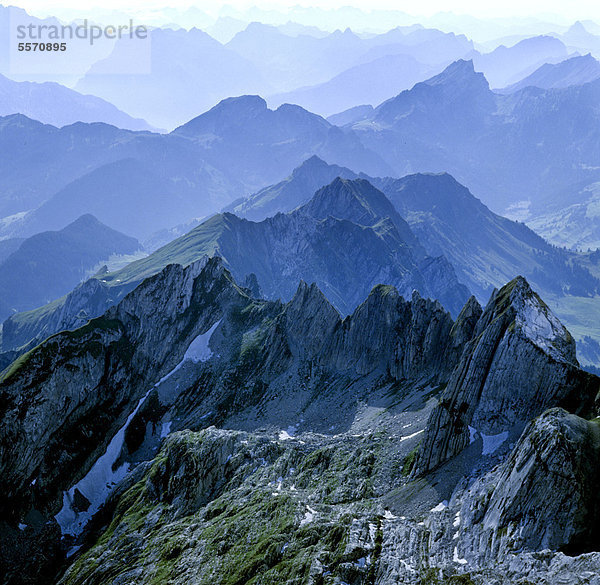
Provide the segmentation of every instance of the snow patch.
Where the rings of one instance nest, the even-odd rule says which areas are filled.
[[[453,562],[457,563],[462,565],[467,564],[468,560],[459,557],[457,547],[454,547],[453,558]]]
[[[505,431],[496,435],[487,435],[481,434],[483,441],[483,446],[482,455],[488,455],[494,453],[507,439],[509,434],[508,431]]]
[[[448,506],[448,501],[445,500],[441,502],[438,505],[431,509],[431,512],[440,512],[447,508]]]
[[[288,440],[293,438],[293,435],[291,435],[287,432],[289,431],[281,430],[278,437],[280,441]]]
[[[27,211],[22,211],[6,217],[0,218],[0,227],[5,228],[9,226],[13,223],[18,222],[24,218],[29,212]],[[5,239],[7,238],[2,238]]]
[[[219,320],[206,332],[197,336],[191,343],[184,355],[184,356],[180,363],[161,379],[159,381],[155,386],[158,386],[168,379],[180,369],[186,361],[192,361],[193,363],[206,362],[213,356],[213,352],[210,350],[209,343],[214,332],[221,322],[221,320]]]
[[[399,559],[401,565],[407,570],[412,573],[417,573],[417,571],[412,567],[404,560],[403,559]]]
[[[84,526],[106,500],[112,488],[126,476],[130,469],[129,463],[125,463],[115,470],[113,468],[121,452],[124,441],[126,429],[153,388],[158,386],[176,372],[188,359],[195,363],[208,360],[212,355],[209,345],[210,338],[220,323],[220,319],[206,332],[195,338],[187,349],[181,362],[151,388],[147,392],[110,442],[104,454],[98,459],[85,477],[63,494],[63,506],[55,518],[59,524],[63,534],[69,534],[76,536],[82,532]],[[74,496],[76,488],[90,503],[89,508],[84,511],[73,510]],[[172,422],[162,424],[161,433],[161,439],[169,434]]]
[[[476,439],[478,432],[474,427],[469,426],[468,428],[470,433],[469,442],[469,444],[473,444],[476,440]]]
[[[410,435],[406,436],[400,438],[400,441],[403,441],[408,440],[415,437],[424,432],[424,429],[421,430],[416,432]]]
[[[392,520],[397,518],[391,511],[387,510],[385,510],[384,517],[385,520]]]
[[[85,525],[106,500],[112,488],[126,476],[129,471],[129,463],[124,463],[114,471],[113,467],[120,455],[124,441],[126,429],[153,388],[152,386],[139,401],[137,405],[125,422],[110,442],[104,454],[98,458],[86,476],[68,490],[63,493],[63,507],[55,517],[61,529],[62,534],[69,534],[75,536],[81,533]],[[75,489],[79,491],[91,503],[87,510],[78,512],[73,508]]]
[[[300,526],[303,526],[313,521],[315,516],[317,512],[307,505],[307,510],[304,517],[301,521]]]

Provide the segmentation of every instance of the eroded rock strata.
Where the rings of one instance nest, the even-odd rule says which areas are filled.
[[[472,297],[454,321],[439,303],[414,295],[407,301],[392,287],[378,285],[351,315],[342,318],[316,286],[302,283],[289,303],[254,298],[250,290],[237,285],[218,257],[183,267],[172,264],[134,289],[117,305],[79,329],[55,334],[4,371],[0,387],[0,478],[6,522],[0,533],[4,544],[17,537],[36,562],[17,556],[8,544],[2,545],[4,583],[39,582],[40,574],[57,574],[48,581],[66,584],[143,583],[312,583],[316,584],[469,583],[596,583],[600,568],[598,473],[600,434],[597,417],[599,379],[578,369],[572,337],[523,279],[518,278],[494,294],[484,311]],[[91,489],[97,476],[114,480],[101,490]]]

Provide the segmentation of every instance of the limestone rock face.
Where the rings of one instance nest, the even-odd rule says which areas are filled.
[[[33,340],[41,340],[59,331],[78,328],[86,324],[89,319],[100,316],[126,294],[132,290],[135,286],[110,287],[100,279],[92,278],[83,282],[72,291],[62,300],[57,301],[57,306],[55,310],[47,311],[37,319],[30,324],[21,321],[17,323],[13,317],[7,318],[3,324],[3,331],[2,346],[6,349],[17,349]]]
[[[178,265],[170,265],[159,275],[147,280],[118,305],[79,329],[56,334],[17,360],[5,373],[0,385],[0,484],[5,495],[1,507],[4,514],[18,516],[30,506],[47,511],[55,508],[58,495],[77,476],[81,477],[131,411],[136,401],[163,375],[178,363],[194,337],[211,327],[221,316],[226,305],[246,302],[247,297],[232,281],[218,260],[197,262],[185,269]]]
[[[462,350],[462,335],[469,338],[473,333],[473,322],[462,312],[455,325],[439,303],[423,299],[415,291],[410,301],[405,301],[393,287],[378,286],[344,323],[340,333],[336,337],[331,353],[338,361],[338,367],[343,367],[341,360],[347,360],[355,365],[358,372],[365,373],[379,363],[396,379],[413,379],[433,377],[442,373],[442,378],[452,370]]]
[[[440,304],[413,293],[408,301],[392,286],[377,285],[351,315],[343,318],[316,285],[301,282],[289,303],[252,298],[249,289],[238,287],[220,259],[207,259],[187,267],[172,265],[148,279],[100,317],[81,328],[56,334],[12,365],[0,383],[0,487],[6,496],[0,507],[7,521],[0,528],[0,564],[18,576],[20,565],[5,544],[17,534],[34,554],[47,542],[37,564],[23,563],[34,581],[73,544],[80,548],[65,563],[60,585],[150,584],[245,585],[248,581],[314,585],[471,584],[582,583],[597,585],[592,576],[600,573],[600,503],[596,488],[600,479],[600,425],[582,418],[595,413],[599,379],[578,369],[571,336],[521,278],[494,294],[485,310],[471,297],[455,321]],[[87,517],[80,512],[91,505],[93,492],[78,488],[122,431],[124,435],[113,466],[127,463],[129,470]],[[56,543],[56,515],[63,490],[71,490],[82,529]],[[474,430],[486,439],[501,437],[504,447],[497,453],[469,444]]]
[[[472,340],[466,346],[459,365],[454,372],[438,406],[432,414],[425,436],[417,467],[421,473],[435,468],[467,446],[474,431],[491,436],[498,435],[526,422],[552,406],[563,406],[576,413],[591,413],[599,390],[598,379],[580,370],[575,357],[575,342],[569,333],[534,292],[523,278],[519,277],[494,294],[478,322]]]
[[[600,424],[580,418],[556,407],[546,412],[528,426],[514,450],[498,471],[477,482],[468,492],[461,510],[461,531],[465,540],[472,539],[469,554],[480,558],[480,562],[500,557],[504,554],[524,549],[529,551],[560,550],[572,555],[595,551],[600,548],[600,496],[598,490],[600,475]]]
[[[297,427],[301,418],[305,429],[324,433],[333,427],[338,431],[349,429],[356,413],[357,401],[370,402],[379,396],[382,405],[390,403],[392,393],[414,395],[416,389],[426,387],[434,389],[447,382],[475,325],[476,301],[471,301],[456,323],[438,302],[421,298],[416,292],[408,302],[392,286],[377,286],[353,314],[343,319],[316,286],[301,283],[292,300],[284,305],[266,303],[241,315],[226,316],[221,327],[224,337],[219,348],[220,361],[199,365],[190,386],[168,405],[168,420],[173,421],[173,429],[199,429],[211,424],[249,430],[265,425],[274,425],[280,428]]]

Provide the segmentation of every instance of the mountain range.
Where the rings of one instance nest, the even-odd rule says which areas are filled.
[[[578,339],[578,357],[589,366],[598,362],[593,340],[600,338],[600,331],[595,324],[599,316],[596,305],[600,273],[596,256],[564,250],[548,243],[524,224],[495,214],[449,174],[421,174],[407,175],[401,179],[361,176],[369,181],[387,196],[401,217],[405,219],[430,257],[444,255],[453,266],[459,281],[467,286],[482,303],[488,299],[492,291],[516,273],[522,274],[540,290],[553,309],[569,327]],[[326,182],[335,173],[351,178],[355,176],[350,170],[328,165],[314,156],[296,170],[284,181],[233,204],[227,210],[256,221],[278,212],[285,212],[305,204],[312,192],[312,186],[320,181]],[[570,228],[575,234],[576,229],[567,222],[561,224],[561,230],[566,234]]]
[[[523,220],[541,215],[535,206],[551,197],[559,200],[559,210],[570,206],[568,194],[598,181],[594,155],[598,140],[597,133],[579,131],[594,126],[598,81],[559,89],[525,88],[505,96],[493,93],[484,77],[475,71],[472,62],[460,61],[428,80],[371,110],[361,109],[359,119],[339,128],[297,106],[284,105],[275,110],[268,109],[264,100],[255,96],[228,99],[165,136],[138,134],[103,126],[78,124],[58,130],[16,117],[4,117],[0,137],[8,153],[5,163],[6,190],[2,197],[0,214],[5,217],[30,212],[4,220],[0,233],[5,237],[22,237],[47,229],[61,229],[61,213],[69,223],[84,213],[94,213],[101,221],[124,231],[124,217],[137,230],[128,232],[144,240],[157,231],[207,216],[235,199],[278,181],[311,154],[370,176],[398,176],[417,171],[449,172],[494,210]],[[101,181],[113,182],[117,191],[123,183],[129,183],[118,195],[131,201],[124,216],[116,218]],[[46,154],[25,174],[19,170],[29,154],[16,137],[29,134]],[[161,212],[151,217],[136,216],[133,200],[146,201]],[[82,192],[97,193],[86,202],[78,193]],[[565,157],[560,143],[572,144]],[[576,118],[567,114],[575,108],[582,114]],[[70,150],[72,139],[83,147]],[[39,175],[45,177],[40,189]],[[179,205],[170,204],[175,197]]]
[[[3,320],[15,312],[29,310],[49,302],[71,291],[100,262],[106,260],[112,255],[120,255],[131,254],[140,248],[140,244],[135,239],[109,228],[90,215],[84,215],[61,230],[43,232],[22,240],[9,240],[11,247],[5,246],[4,257],[0,256],[0,315]]]
[[[267,298],[291,298],[294,280],[316,281],[342,313],[349,313],[377,280],[393,284],[408,297],[414,287],[425,296],[440,299],[455,315],[470,290],[482,303],[515,272],[525,275],[548,300],[574,332],[578,340],[599,338],[599,332],[590,313],[600,286],[600,272],[590,257],[553,247],[526,226],[495,214],[448,174],[415,174],[400,179],[359,176],[347,168],[330,165],[314,155],[297,168],[288,178],[245,199],[238,200],[210,219],[198,222],[185,233],[148,256],[116,272],[90,281],[51,307],[12,316],[3,325],[3,351],[9,351],[64,328],[71,328],[102,312],[143,279],[159,271],[171,261],[187,265],[205,254],[221,256],[240,283],[252,277]],[[597,363],[593,346],[582,342],[579,357],[586,364]],[[245,250],[257,251],[250,257]]]
[[[216,257],[183,266],[171,265],[142,283],[106,313],[79,329],[54,335],[6,369],[1,378],[0,475],[3,492],[0,566],[10,582],[46,575],[47,582],[101,584],[119,574],[123,580],[187,582],[189,573],[199,574],[201,584],[220,574],[239,584],[257,576],[268,581],[300,580],[309,569],[322,579],[381,583],[443,572],[461,579],[467,564],[471,583],[492,576],[511,584],[524,575],[531,580],[568,578],[600,568],[596,523],[598,494],[593,488],[598,452],[597,403],[600,379],[579,369],[572,337],[521,277],[496,291],[484,309],[471,297],[455,321],[439,304],[415,295],[407,302],[390,286],[377,286],[352,314],[343,320],[316,286],[301,283],[289,303],[258,299],[237,283]],[[495,547],[483,547],[480,540],[497,542]],[[416,554],[427,542],[428,556]]]
[[[158,231],[214,212],[238,197],[279,180],[312,153],[346,166],[363,168],[373,174],[385,174],[390,169],[378,156],[366,150],[352,131],[343,130],[297,106],[282,106],[276,110],[269,110],[264,99],[254,96],[229,99],[167,135],[126,131],[102,124],[75,124],[58,129],[17,115],[0,118],[0,144],[5,155],[0,162],[5,184],[0,200],[0,235],[7,237],[24,237],[49,229],[60,229],[84,213],[91,213],[104,223],[143,239]],[[36,156],[32,159],[31,144],[35,144]]]
[[[38,68],[30,77],[13,70],[8,50],[0,50],[0,72],[18,81],[58,81],[82,93],[97,96],[136,118],[142,118],[156,128],[174,129],[229,96],[248,94],[272,96],[274,106],[290,100],[321,114],[328,115],[362,103],[378,104],[458,59],[474,58],[478,69],[486,74],[495,88],[517,81],[545,63],[554,63],[568,57],[572,44],[594,46],[595,35],[573,29],[563,37],[559,34],[535,36],[498,46],[487,52],[464,35],[419,25],[400,26],[379,34],[362,34],[350,29],[325,32],[296,23],[278,26],[255,22],[246,25],[233,18],[225,27],[237,33],[224,44],[210,35],[206,17],[198,19],[188,13],[188,23],[184,29],[173,24],[150,28],[147,61],[153,65],[136,74],[134,64],[122,70],[131,60],[131,47],[127,39],[114,40],[103,37],[90,46],[88,42],[78,42],[68,59],[59,54],[54,56],[54,67]],[[53,18],[39,19],[16,7],[0,7],[0,28],[8,39],[11,24],[26,23],[42,26],[65,24]],[[60,104],[52,102],[41,121],[59,124],[66,116],[53,119],[47,114],[61,111]],[[138,123],[124,120],[123,127],[139,128]],[[60,93],[65,97],[69,90],[63,88]],[[204,30],[191,26],[196,21]]]
[[[103,274],[85,283],[52,305],[13,316],[3,324],[2,351],[13,350],[64,329],[71,329],[102,313],[146,278],[161,271],[168,264],[175,262],[186,266],[205,256],[219,256],[238,281],[252,286],[254,293],[273,299],[290,299],[298,281],[316,282],[343,314],[351,313],[372,287],[379,283],[387,283],[397,287],[405,297],[410,297],[413,290],[442,302],[456,315],[469,296],[468,289],[458,282],[454,269],[443,255],[430,256],[384,194],[362,179],[351,180],[336,178],[328,185],[319,189],[306,204],[287,214],[281,213],[258,222],[252,222],[229,213],[218,214],[148,256],[112,273]]]
[[[14,81],[0,74],[0,116],[5,116],[13,114],[21,114],[44,123],[59,127],[65,126],[78,122],[100,122],[131,130],[154,130],[143,119],[135,119],[104,100],[91,95],[84,95],[56,83],[48,82],[44,83],[20,82]]]
[[[414,84],[427,78],[434,72],[432,67],[421,64],[412,56],[405,54],[393,54],[380,57],[370,62],[353,66],[323,83],[308,87],[302,87],[286,93],[273,95],[268,98],[269,104],[278,105],[285,103],[293,103],[324,116],[336,114],[359,104],[378,104],[406,89],[410,89]]]
[[[473,56],[475,70],[483,72],[492,87],[503,87],[519,80],[535,70],[541,65],[549,63],[556,63],[565,59],[568,55],[568,50],[560,40],[551,36],[539,36],[524,39],[509,47],[501,45],[489,53],[478,54]]]
[[[518,82],[507,87],[501,90],[502,93],[511,93],[527,87],[538,87],[543,89],[562,88],[581,85],[594,81],[600,78],[600,62],[589,54],[582,56],[575,56],[555,64],[547,63],[541,66],[528,76]]]
[[[429,255],[436,256],[444,255],[456,269],[458,277],[482,302],[489,297],[493,288],[500,286],[516,272],[524,275],[547,295],[568,293],[578,296],[594,295],[598,285],[590,274],[577,268],[583,257],[551,245],[523,224],[495,214],[450,175],[443,173],[409,175],[400,179],[361,176],[386,195],[396,211],[408,224]],[[357,177],[351,170],[328,164],[314,155],[296,169],[288,178],[251,196],[233,203],[225,210],[257,222],[278,212],[286,212],[299,207],[307,202],[316,185],[325,184],[334,176]]]
[[[145,8],[60,8],[64,20],[30,18],[33,25],[67,24],[69,18],[147,19],[150,42],[103,38],[97,45],[71,42],[66,52],[0,50],[0,137],[0,585],[600,585],[600,263],[598,207],[600,171],[598,50],[600,27],[586,20],[569,27],[531,19],[485,20],[444,14],[427,19],[444,30],[426,28],[398,10],[290,7],[285,21],[277,8]],[[0,38],[9,39],[27,12],[0,6]],[[405,25],[381,33],[386,21]],[[476,43],[461,32],[478,30]],[[152,131],[141,118],[168,131]]]
[[[454,59],[465,55],[474,47],[466,37],[437,31],[409,27],[405,30],[398,28],[384,34],[363,38],[349,30],[320,35],[287,33],[277,27],[253,22],[224,45],[197,28],[183,29],[158,28],[150,31],[152,69],[146,74],[116,74],[120,63],[126,61],[129,48],[126,40],[117,41],[111,53],[105,58],[93,64],[75,86],[78,91],[95,95],[158,126],[171,129],[194,117],[228,96],[257,93],[268,95],[326,82],[342,73],[341,84],[357,75],[352,69],[382,58],[380,79],[395,72],[387,67],[394,63],[397,70],[407,77],[399,85],[393,84],[392,93],[408,86],[419,72],[437,64],[445,65]],[[389,97],[390,93],[383,91],[383,97]],[[315,110],[320,113],[325,109],[321,107]]]
[[[561,193],[577,185],[595,183],[598,173],[596,166],[599,135],[592,130],[597,124],[597,104],[600,82],[596,81],[579,86],[547,90],[529,87],[508,95],[502,95],[492,92],[484,75],[476,72],[471,61],[457,61],[440,74],[381,104],[370,115],[345,127],[354,129],[367,148],[378,153],[394,170],[396,176],[418,171],[448,172],[474,192],[494,211],[513,214],[525,210],[521,218],[526,216],[527,207],[550,195]]]
[[[158,28],[149,32],[151,70],[137,74],[120,74],[119,65],[128,55],[128,39],[117,41],[114,49],[108,57],[92,65],[74,87],[79,92],[93,94],[114,104],[118,107],[150,121],[159,127],[171,129],[195,117],[228,96],[252,93],[267,93],[270,86],[258,68],[245,57],[227,48],[204,32],[195,28],[189,31]]]

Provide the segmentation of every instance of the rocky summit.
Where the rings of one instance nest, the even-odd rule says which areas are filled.
[[[78,329],[59,332],[21,356],[2,373],[0,384],[0,483],[3,495],[0,531],[0,570],[4,583],[117,584],[309,584],[319,585],[597,583],[600,572],[600,498],[596,487],[600,466],[599,379],[579,369],[573,338],[522,277],[494,293],[484,309],[471,297],[455,320],[439,303],[414,294],[407,300],[392,286],[377,285],[350,315],[342,317],[316,285],[302,282],[289,302],[258,299],[252,289],[238,285],[220,258],[204,258],[185,267],[173,263],[144,281],[103,314]]]

